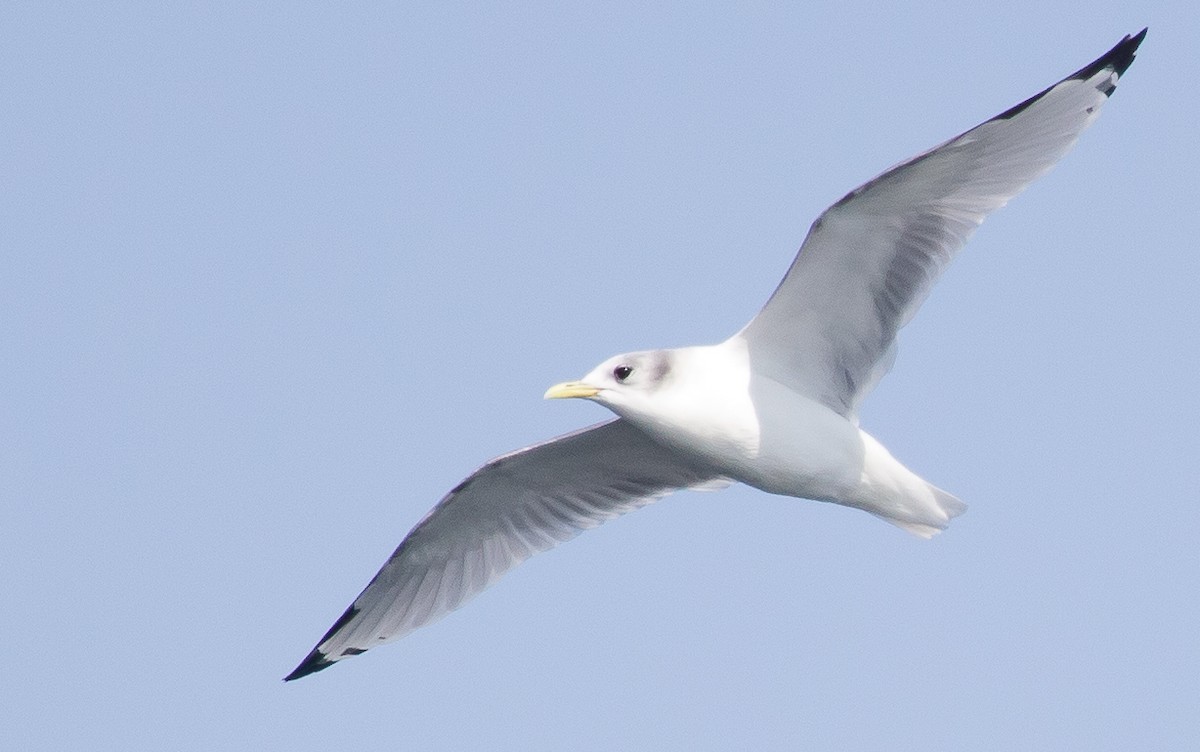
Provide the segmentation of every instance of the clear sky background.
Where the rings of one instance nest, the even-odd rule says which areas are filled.
[[[693,4],[7,4],[0,12],[0,532],[0,747],[5,749],[888,750],[1200,749],[1200,556],[1198,224],[1200,16],[1191,2],[931,3],[896,8],[845,2],[693,8]],[[1079,68],[1146,24],[1150,35],[1101,118],[1060,166],[986,223],[903,335],[899,362],[863,408],[863,424],[912,469],[972,505],[943,535],[926,543],[858,511],[746,490],[678,495],[531,560],[462,610],[408,638],[294,683],[281,682],[444,491],[490,456],[608,417],[597,405],[541,401],[543,390],[620,351],[720,341],[765,302],[819,211],[886,167],[978,123]]]

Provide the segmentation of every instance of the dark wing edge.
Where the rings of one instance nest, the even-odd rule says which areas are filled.
[[[736,336],[747,341],[755,368],[804,391],[841,414],[850,416],[886,371],[893,358],[896,333],[910,320],[943,270],[987,215],[1001,206],[1056,163],[1071,148],[1130,65],[1148,29],[1122,39],[1104,55],[1019,104],[938,145],[888,169],[841,197],[815,221],[793,262],[761,311]],[[1070,89],[1065,83],[1096,81],[1092,104],[1087,102],[1087,90]],[[1081,105],[1076,116],[1061,108],[1067,102]]]
[[[1065,82],[1076,80],[1085,81],[1106,69],[1111,68],[1119,78],[1132,65],[1138,48],[1148,32],[1147,26],[1136,35],[1126,35],[1109,51],[1084,67],[1001,113],[929,150],[897,164],[846,194],[829,208],[833,209],[840,207],[862,194],[897,171],[917,164],[942,148],[959,140],[982,127],[999,120],[1009,120],[1027,109]],[[1103,92],[1107,96],[1111,96],[1116,87],[1111,85]]]
[[[1126,35],[1109,51],[1088,65],[1062,80],[1085,80],[1110,67],[1120,78],[1133,62],[1138,48],[1148,32],[1148,26],[1135,35]],[[993,120],[1010,118],[1016,115],[1044,96],[1054,87],[1052,86],[996,116]],[[1114,85],[1103,92],[1109,97],[1115,89]]]
[[[623,420],[618,418],[492,459],[455,487],[417,524],[357,598],[284,681],[291,681],[327,668],[334,663],[400,637],[447,614],[487,588],[517,564],[582,532],[683,488],[702,488],[720,479],[711,471],[690,465]]]

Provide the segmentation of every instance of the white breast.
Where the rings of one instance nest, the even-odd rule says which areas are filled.
[[[687,348],[674,351],[673,382],[655,394],[653,415],[626,415],[655,438],[698,461],[706,463],[725,476],[772,493],[824,500],[838,500],[861,481],[864,447],[857,428],[832,410],[763,376],[754,375],[744,347],[736,339],[716,346]]]
[[[749,400],[753,408],[758,430],[758,453],[743,467],[743,481],[768,492],[821,500],[838,501],[860,482],[864,459],[864,446],[857,427],[821,403],[793,391],[766,377],[754,377],[749,386]]]

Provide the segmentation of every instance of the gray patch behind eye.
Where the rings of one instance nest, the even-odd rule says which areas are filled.
[[[672,365],[671,352],[664,350],[657,350],[650,353],[647,366],[649,381],[655,388],[661,387],[665,382],[671,371]]]

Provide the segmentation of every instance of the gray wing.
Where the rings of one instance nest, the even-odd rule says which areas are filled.
[[[822,402],[843,415],[852,416],[860,400],[891,365],[897,331],[909,321],[942,271],[987,215],[1003,205],[1063,157],[1098,114],[1146,34],[1146,30],[1126,37],[1104,56],[1060,82],[977,127],[891,169],[846,195],[817,218],[789,271],[762,311],[737,336],[745,340],[754,369]]]
[[[604,423],[493,459],[452,489],[413,529],[354,602],[286,681],[324,669],[336,661],[400,637],[447,614],[489,586],[517,564],[584,531],[682,488],[707,486],[719,480],[712,472],[688,464],[621,419]]]

